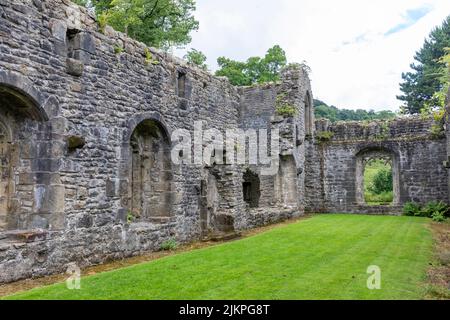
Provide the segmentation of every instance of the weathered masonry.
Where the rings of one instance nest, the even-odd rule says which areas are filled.
[[[327,121],[317,121],[316,139],[308,144],[307,150],[305,195],[306,194],[306,211],[317,212],[390,213],[400,213],[402,205],[409,201],[424,203],[430,201],[443,201],[448,202],[448,173],[444,163],[447,158],[445,134],[443,124],[417,117],[398,119],[386,122],[360,123],[356,122],[332,124]],[[364,168],[368,161],[377,158],[390,162],[392,166],[394,197],[393,205],[373,207],[365,203],[363,192],[363,176]]]
[[[448,177],[444,162],[447,158],[445,137],[435,137],[429,132],[434,123],[417,119],[401,119],[388,124],[388,133],[383,124],[332,124],[314,121],[312,89],[307,75],[298,65],[282,70],[280,83],[241,88],[233,87],[226,79],[213,76],[170,55],[147,47],[107,27],[101,28],[87,11],[66,0],[0,0],[0,283],[65,271],[70,262],[83,267],[159,249],[164,240],[174,239],[181,243],[251,228],[302,215],[305,210],[315,212],[396,213],[405,201],[448,200]],[[215,148],[204,151],[213,160],[201,165],[173,162],[173,133],[182,129],[195,138],[199,120],[201,128],[225,134],[226,130],[237,129],[244,133],[238,150],[269,144],[275,131],[279,132],[280,151],[268,150],[277,165],[237,164],[227,161],[232,155]],[[362,202],[361,174],[367,159],[381,156],[392,162],[395,179],[395,201],[394,205],[373,209]],[[280,105],[294,108],[294,113],[282,116],[277,111]],[[259,133],[268,130],[267,142]],[[332,132],[333,136],[326,141],[324,132]],[[179,151],[178,156],[185,159],[187,152]]]

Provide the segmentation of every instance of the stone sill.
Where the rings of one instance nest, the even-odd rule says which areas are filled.
[[[174,217],[154,217],[149,219],[149,221],[134,222],[130,224],[129,225],[130,228],[135,230],[142,229],[148,229],[159,228],[159,227],[172,224],[176,222],[176,218]]]
[[[41,241],[46,240],[48,232],[43,230],[13,230],[7,231],[0,232],[0,242],[5,243],[29,243]]]

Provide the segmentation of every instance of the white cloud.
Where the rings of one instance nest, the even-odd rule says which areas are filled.
[[[400,93],[398,84],[401,80],[401,73],[409,70],[415,51],[421,47],[424,39],[434,27],[441,24],[450,11],[450,1],[446,0],[344,0],[340,1],[322,0],[280,0],[276,1],[262,0],[229,0],[225,2],[217,0],[198,0],[196,16],[200,23],[200,30],[193,34],[193,41],[190,46],[202,51],[207,55],[209,65],[215,70],[217,57],[224,56],[243,61],[250,56],[263,55],[267,49],[275,44],[279,44],[286,50],[289,61],[307,61],[313,70],[312,76],[314,96],[336,106],[349,108],[398,109],[400,102],[396,100],[396,95]],[[411,20],[411,14],[407,11],[427,8],[428,13],[420,19]],[[177,50],[176,54],[183,55],[183,51]]]

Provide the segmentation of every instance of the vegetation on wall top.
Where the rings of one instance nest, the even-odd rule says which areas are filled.
[[[209,69],[206,63],[207,58],[205,54],[197,49],[191,48],[184,57],[185,60],[189,63],[195,65],[204,70],[205,70]]]

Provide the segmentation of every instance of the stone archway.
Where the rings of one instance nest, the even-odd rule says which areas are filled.
[[[43,122],[49,120],[49,116],[44,108],[46,104],[45,97],[38,91],[34,87],[29,81],[28,79],[16,73],[0,71],[0,106],[16,114],[20,114],[28,118]]]
[[[44,99],[24,77],[15,74],[0,72],[0,231],[40,229],[59,229],[63,227],[64,200],[64,187],[51,182],[47,177],[51,175],[49,166],[53,160],[52,146],[51,127],[46,123],[49,118],[43,107]],[[57,174],[53,174],[54,180],[57,181]],[[54,101],[48,103],[49,107]]]
[[[368,147],[361,150],[356,156],[356,203],[362,205],[366,205],[364,193],[364,173],[366,165],[372,160],[377,159],[382,159],[387,162],[391,164],[392,171],[393,193],[394,197],[393,200],[392,205],[396,205],[400,204],[400,185],[399,162],[397,154],[391,150],[381,147]]]
[[[135,221],[140,222],[164,222],[172,216],[172,183],[173,177],[171,157],[171,146],[167,131],[164,127],[161,122],[153,119],[146,119],[139,123],[132,132],[130,139],[131,156],[130,193],[130,209]]]

